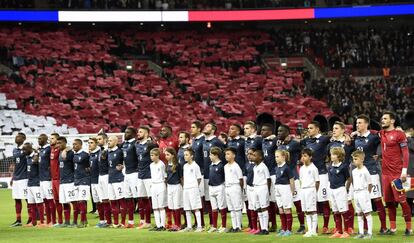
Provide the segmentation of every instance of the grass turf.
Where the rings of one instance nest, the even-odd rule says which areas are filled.
[[[197,243],[210,242],[218,243],[221,242],[267,242],[271,241],[286,242],[301,242],[305,243],[322,242],[356,242],[365,240],[345,239],[329,239],[327,235],[323,235],[312,238],[303,238],[302,235],[293,235],[290,237],[277,237],[275,233],[265,236],[261,236],[249,235],[245,233],[230,234],[206,233],[152,232],[147,230],[127,229],[98,229],[93,227],[98,221],[96,215],[88,214],[89,227],[80,229],[74,228],[66,228],[62,229],[50,228],[44,228],[40,229],[34,228],[26,228],[22,227],[14,228],[8,226],[15,221],[15,215],[14,202],[11,197],[11,190],[5,189],[0,189],[0,242],[19,242],[42,243],[52,242],[56,243],[70,242],[74,242],[78,243],[83,242],[129,242],[133,241],[140,242],[157,242],[161,243],[166,240],[169,243],[178,242],[182,243],[187,242]],[[397,242],[401,243],[406,242],[414,242],[414,236],[406,237],[403,235],[405,227],[404,221],[400,214],[401,209],[398,208],[397,224],[398,230],[396,236],[383,236],[377,235],[379,228],[379,222],[376,214],[373,215],[374,225],[374,239],[371,241],[380,242]],[[24,203],[22,216],[24,223],[27,219],[27,215],[26,204]],[[294,218],[293,228],[295,232],[299,226],[297,218]],[[244,223],[246,226],[247,216],[243,216]],[[330,226],[333,227],[333,219],[331,216]],[[230,215],[228,215],[228,226],[230,226]],[[319,219],[319,226],[322,222],[321,216]],[[355,225],[357,230],[357,220],[355,217]],[[136,219],[140,216],[135,215]]]

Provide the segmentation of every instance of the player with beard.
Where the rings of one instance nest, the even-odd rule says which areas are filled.
[[[301,148],[300,143],[296,141],[289,136],[290,132],[290,128],[286,125],[279,125],[277,132],[277,136],[278,140],[277,143],[277,150],[284,150],[289,152],[290,161],[287,163],[294,177],[295,186],[295,190],[293,194],[293,202],[295,206],[300,226],[296,233],[305,234],[304,215],[301,205],[300,185],[299,178],[299,174],[297,168],[301,153]]]
[[[51,148],[49,144],[47,143],[48,139],[47,135],[42,134],[38,137],[39,151],[38,149],[39,157],[39,170],[40,186],[43,199],[46,216],[46,221],[49,226],[53,226],[56,222],[55,204],[53,198],[53,194],[51,178],[50,169],[50,162]]]
[[[271,180],[270,196],[269,201],[270,201],[268,209],[269,213],[269,220],[272,224],[272,226],[269,230],[269,232],[275,232],[277,227],[276,222],[276,212],[277,204],[276,206],[275,187],[275,180],[276,182],[275,169],[276,165],[275,158],[275,152],[277,148],[277,139],[273,132],[273,124],[263,124],[261,130],[261,135],[263,138],[262,145],[262,149],[264,157],[264,163],[267,167],[269,171]]]
[[[157,145],[153,143],[150,137],[150,131],[149,127],[145,126],[141,126],[138,130],[137,139],[138,140],[135,144],[135,148],[138,159],[138,198],[139,210],[141,221],[137,229],[151,228],[151,209],[152,211],[151,202],[151,174],[150,165],[152,162],[150,156],[150,152],[152,149],[157,147]]]
[[[200,169],[200,171],[203,176],[203,178],[200,183],[198,183],[199,187],[202,204],[202,208],[200,210],[201,216],[202,214],[201,221],[201,225],[204,229],[205,225],[204,218],[204,213],[207,205],[206,202],[205,198],[206,192],[205,194],[204,175],[204,157],[203,146],[205,138],[204,134],[202,132],[202,126],[203,126],[201,122],[196,120],[197,121],[192,122],[190,129],[190,132],[192,139],[191,147],[194,153],[193,156],[194,161],[196,162]],[[211,220],[211,215],[210,218]]]
[[[178,148],[178,143],[177,139],[173,136],[173,132],[171,126],[167,125],[165,125],[161,127],[161,129],[159,135],[158,145],[161,152],[160,159],[161,161],[166,162],[165,156],[165,152],[168,147],[174,148],[177,152]],[[172,213],[168,207],[166,208],[167,220],[166,229],[170,229],[173,225],[172,220]]]
[[[125,199],[127,207],[128,217],[128,221],[127,228],[134,228],[134,219],[135,203],[134,199],[138,199],[138,190],[137,186],[138,182],[138,160],[135,148],[135,145],[137,133],[136,129],[132,127],[128,127],[125,131],[124,136],[124,141],[122,145],[123,154],[125,170],[125,191],[126,189]]]
[[[181,166],[185,166],[184,165],[186,162],[184,158],[184,153],[186,149],[190,147],[190,135],[188,132],[182,131],[179,134],[178,138],[179,144],[179,148],[177,153],[178,161]]]

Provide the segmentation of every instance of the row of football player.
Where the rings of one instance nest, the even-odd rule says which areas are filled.
[[[326,153],[330,147],[344,147],[348,158],[353,147],[363,151],[367,154],[364,162],[371,174],[374,188],[370,197],[375,199],[381,221],[381,232],[386,232],[385,219],[385,210],[381,200],[381,186],[378,173],[379,169],[375,157],[377,147],[380,142],[378,135],[368,131],[369,119],[365,116],[359,116],[357,123],[357,131],[352,134],[353,140],[348,142],[344,135],[344,125],[338,122],[334,125],[332,138],[320,135],[318,122],[311,122],[308,127],[308,133],[310,137],[298,142],[292,139],[289,135],[289,129],[285,126],[279,126],[277,139],[272,133],[272,126],[268,124],[263,125],[261,130],[262,138],[256,135],[256,125],[252,122],[247,122],[244,127],[246,139],[238,136],[242,127],[236,124],[231,126],[229,132],[230,137],[227,146],[236,148],[236,161],[240,166],[244,174],[249,161],[240,159],[249,148],[262,149],[264,154],[264,163],[268,168],[271,174],[272,182],[275,181],[275,168],[274,151],[283,149],[290,152],[291,158],[289,165],[293,174],[295,174],[295,169],[301,149],[299,145],[313,150],[313,160],[322,179],[318,192],[318,202],[323,205],[324,215],[324,225],[323,232],[327,232],[330,210],[328,200],[329,183],[326,166],[324,160]],[[149,154],[151,141],[149,137],[149,128],[141,127],[138,131],[138,142],[134,141],[137,131],[131,127],[125,131],[125,141],[121,148],[126,156],[122,164],[126,166],[125,185],[132,199],[138,197],[138,202],[140,206],[141,220],[140,227],[148,224],[148,210],[150,190],[149,181],[151,177],[149,167],[151,162]],[[194,122],[191,127],[192,140],[191,146],[194,152],[194,159],[199,166],[204,177],[204,191],[208,192],[209,179],[209,172],[211,161],[208,155],[209,149],[213,146],[223,147],[223,144],[214,135],[216,128],[212,123],[207,124],[203,131],[205,136],[201,135],[202,125],[198,122]],[[182,162],[180,154],[189,144],[189,134],[180,132],[180,147],[178,155],[180,163]],[[137,163],[129,163],[127,157],[133,153],[129,153],[128,148],[135,153]],[[101,153],[97,156],[99,167],[99,184],[101,175],[101,167],[105,167],[105,163],[101,163]],[[269,210],[271,219],[273,209],[276,201],[272,195]],[[135,168],[131,165],[138,164],[138,177],[134,171],[128,171],[128,167]],[[98,143],[103,146],[105,137],[102,133],[98,138]],[[64,160],[67,148],[65,143],[60,157]],[[389,123],[394,120],[391,114],[386,114]],[[135,207],[132,200],[132,210],[127,206],[129,215]],[[295,203],[298,213],[302,211],[299,204]],[[391,227],[395,230],[395,220],[391,221]],[[209,200],[209,193],[205,193],[205,199]],[[210,214],[210,223],[212,222],[213,214]],[[250,213],[248,209],[249,222],[251,222]],[[51,138],[55,137],[55,141],[58,136],[52,135]],[[344,160],[349,164],[349,158]],[[273,220],[271,226],[276,226]],[[349,203],[352,212],[353,206]],[[127,200],[129,206],[131,200]],[[76,146],[74,143],[74,151]]]

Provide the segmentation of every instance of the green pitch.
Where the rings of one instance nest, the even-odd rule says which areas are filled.
[[[300,242],[304,243],[323,242],[356,242],[361,241],[365,242],[368,240],[342,239],[330,239],[325,235],[312,238],[304,238],[300,235],[295,235],[285,238],[277,237],[275,233],[265,236],[249,235],[245,233],[230,234],[206,233],[153,232],[147,230],[127,229],[98,229],[94,227],[98,220],[95,215],[88,214],[89,227],[84,229],[70,228],[61,229],[49,228],[38,229],[34,228],[25,228],[21,227],[15,228],[10,228],[9,225],[15,221],[14,203],[11,197],[11,191],[6,189],[0,189],[0,242],[19,242],[42,243],[52,242],[56,243],[71,242],[79,243],[82,242],[107,242],[116,243],[139,242],[145,242],[170,243],[177,242],[182,243],[189,242],[193,243],[212,242],[216,243],[223,242],[227,243],[232,242],[244,243],[247,242],[268,242],[272,241],[285,242]],[[377,215],[374,215],[374,239],[370,241],[391,243],[396,242],[402,243],[407,242],[414,242],[414,237],[407,237],[403,236],[405,225],[400,214],[397,219],[398,231],[396,236],[381,236],[377,235],[379,228],[379,223]],[[27,220],[26,208],[24,203],[23,217],[23,221]],[[294,217],[294,232],[298,227],[298,221]],[[231,219],[228,217],[228,226],[230,226]],[[244,225],[248,217],[244,216]],[[333,219],[331,218],[331,227],[333,227]],[[322,218],[320,218],[318,222],[322,222]],[[399,214],[401,209],[398,207]],[[355,225],[357,226],[356,218]]]

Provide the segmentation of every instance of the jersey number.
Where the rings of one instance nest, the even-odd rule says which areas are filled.
[[[378,193],[379,191],[379,185],[373,185],[372,190],[373,193]]]

